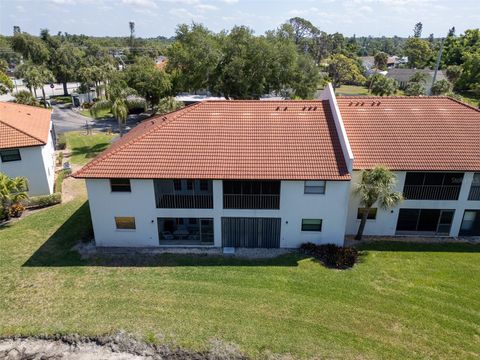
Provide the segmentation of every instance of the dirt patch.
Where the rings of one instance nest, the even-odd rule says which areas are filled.
[[[0,359],[11,360],[38,360],[42,359],[57,360],[63,359],[76,360],[98,359],[107,360],[152,360],[156,359],[173,360],[188,359],[195,360],[242,360],[247,358],[240,354],[236,347],[217,341],[211,341],[210,350],[203,352],[194,352],[179,348],[173,348],[163,345],[148,344],[124,333],[119,333],[114,335],[91,338],[74,335],[66,336],[15,338],[0,338]]]
[[[62,202],[68,202],[73,200],[79,197],[87,197],[87,193],[86,189],[85,180],[83,179],[76,179],[70,176],[63,180],[62,189]],[[72,173],[73,173],[82,167],[78,165],[72,165]]]

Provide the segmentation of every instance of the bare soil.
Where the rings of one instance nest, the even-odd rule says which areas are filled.
[[[185,359],[190,360],[242,360],[247,358],[239,354],[236,347],[216,341],[211,342],[210,350],[203,352],[195,352],[179,348],[173,348],[163,345],[148,344],[124,333],[92,338],[74,335],[66,336],[40,337],[17,337],[0,339],[0,359],[11,360],[87,360],[93,359],[112,360],[152,360],[156,359],[175,360]]]

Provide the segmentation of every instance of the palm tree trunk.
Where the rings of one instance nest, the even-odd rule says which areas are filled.
[[[119,129],[119,133],[121,138],[123,135],[123,124],[122,120],[118,119]]]
[[[355,240],[361,240],[363,235],[364,230],[368,216],[370,208],[365,208],[363,213],[362,215],[361,222],[359,226],[358,231],[355,237]]]
[[[47,108],[46,97],[45,91],[43,85],[42,87],[42,92],[44,104],[44,107]]]
[[[65,80],[63,83],[64,96],[68,96],[69,95],[68,92],[67,83]]]

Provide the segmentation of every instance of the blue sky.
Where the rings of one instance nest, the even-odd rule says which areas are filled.
[[[11,34],[14,25],[19,25],[22,30],[37,35],[41,28],[47,28],[53,33],[64,31],[70,33],[100,36],[121,36],[128,35],[128,21],[136,21],[136,34],[141,37],[172,36],[178,23],[201,22],[214,31],[229,29],[234,25],[247,25],[255,30],[255,34],[260,34],[269,29],[273,29],[290,17],[299,16],[309,20],[322,30],[329,32],[340,32],[346,35],[356,35],[390,36],[394,35],[405,36],[411,35],[414,24],[420,20],[424,26],[423,36],[433,33],[437,36],[445,35],[451,26],[455,26],[458,34],[469,28],[476,28],[480,26],[480,0],[465,0],[461,1],[445,0],[344,0],[340,1],[330,0],[277,1],[267,0],[259,1],[245,0],[54,0],[0,0],[0,34]]]

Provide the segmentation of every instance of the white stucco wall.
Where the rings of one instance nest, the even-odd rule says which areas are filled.
[[[97,246],[125,246],[134,247],[159,246],[157,223],[157,217],[214,218],[214,246],[220,247],[222,243],[221,234],[221,217],[270,217],[281,218],[281,234],[280,247],[298,247],[302,242],[329,243],[343,245],[347,212],[349,181],[327,182],[325,194],[304,194],[304,181],[282,181],[281,186],[280,210],[241,210],[223,209],[223,194],[222,180],[213,180],[213,187],[214,209],[157,209],[155,205],[155,198],[153,180],[131,180],[131,193],[111,192],[109,180],[97,179],[86,180],[95,238]],[[301,218],[323,219],[322,232],[301,232]],[[116,230],[114,216],[134,216],[136,223],[136,230]]]
[[[55,170],[55,159],[54,146],[50,132],[47,144],[43,146],[38,146],[19,148],[21,160],[2,163],[0,160],[0,172],[4,173],[11,177],[21,176],[27,178],[29,186],[28,194],[32,196],[43,195],[47,195],[53,193]]]
[[[473,179],[473,172],[466,172],[463,179],[459,199],[453,201],[431,200],[405,200],[398,206],[390,210],[383,210],[379,208],[377,211],[377,216],[375,220],[367,220],[364,232],[365,235],[380,235],[391,236],[395,235],[396,227],[400,208],[439,209],[451,209],[455,210],[454,216],[450,232],[450,236],[458,236],[465,209],[480,209],[480,201],[469,201],[468,196]],[[356,234],[360,222],[357,218],[357,211],[360,206],[357,198],[351,194],[350,198],[346,232],[347,236]],[[406,171],[397,171],[395,174],[397,178],[397,183],[396,190],[402,193],[406,175]],[[353,171],[351,185],[359,181],[360,171]]]

